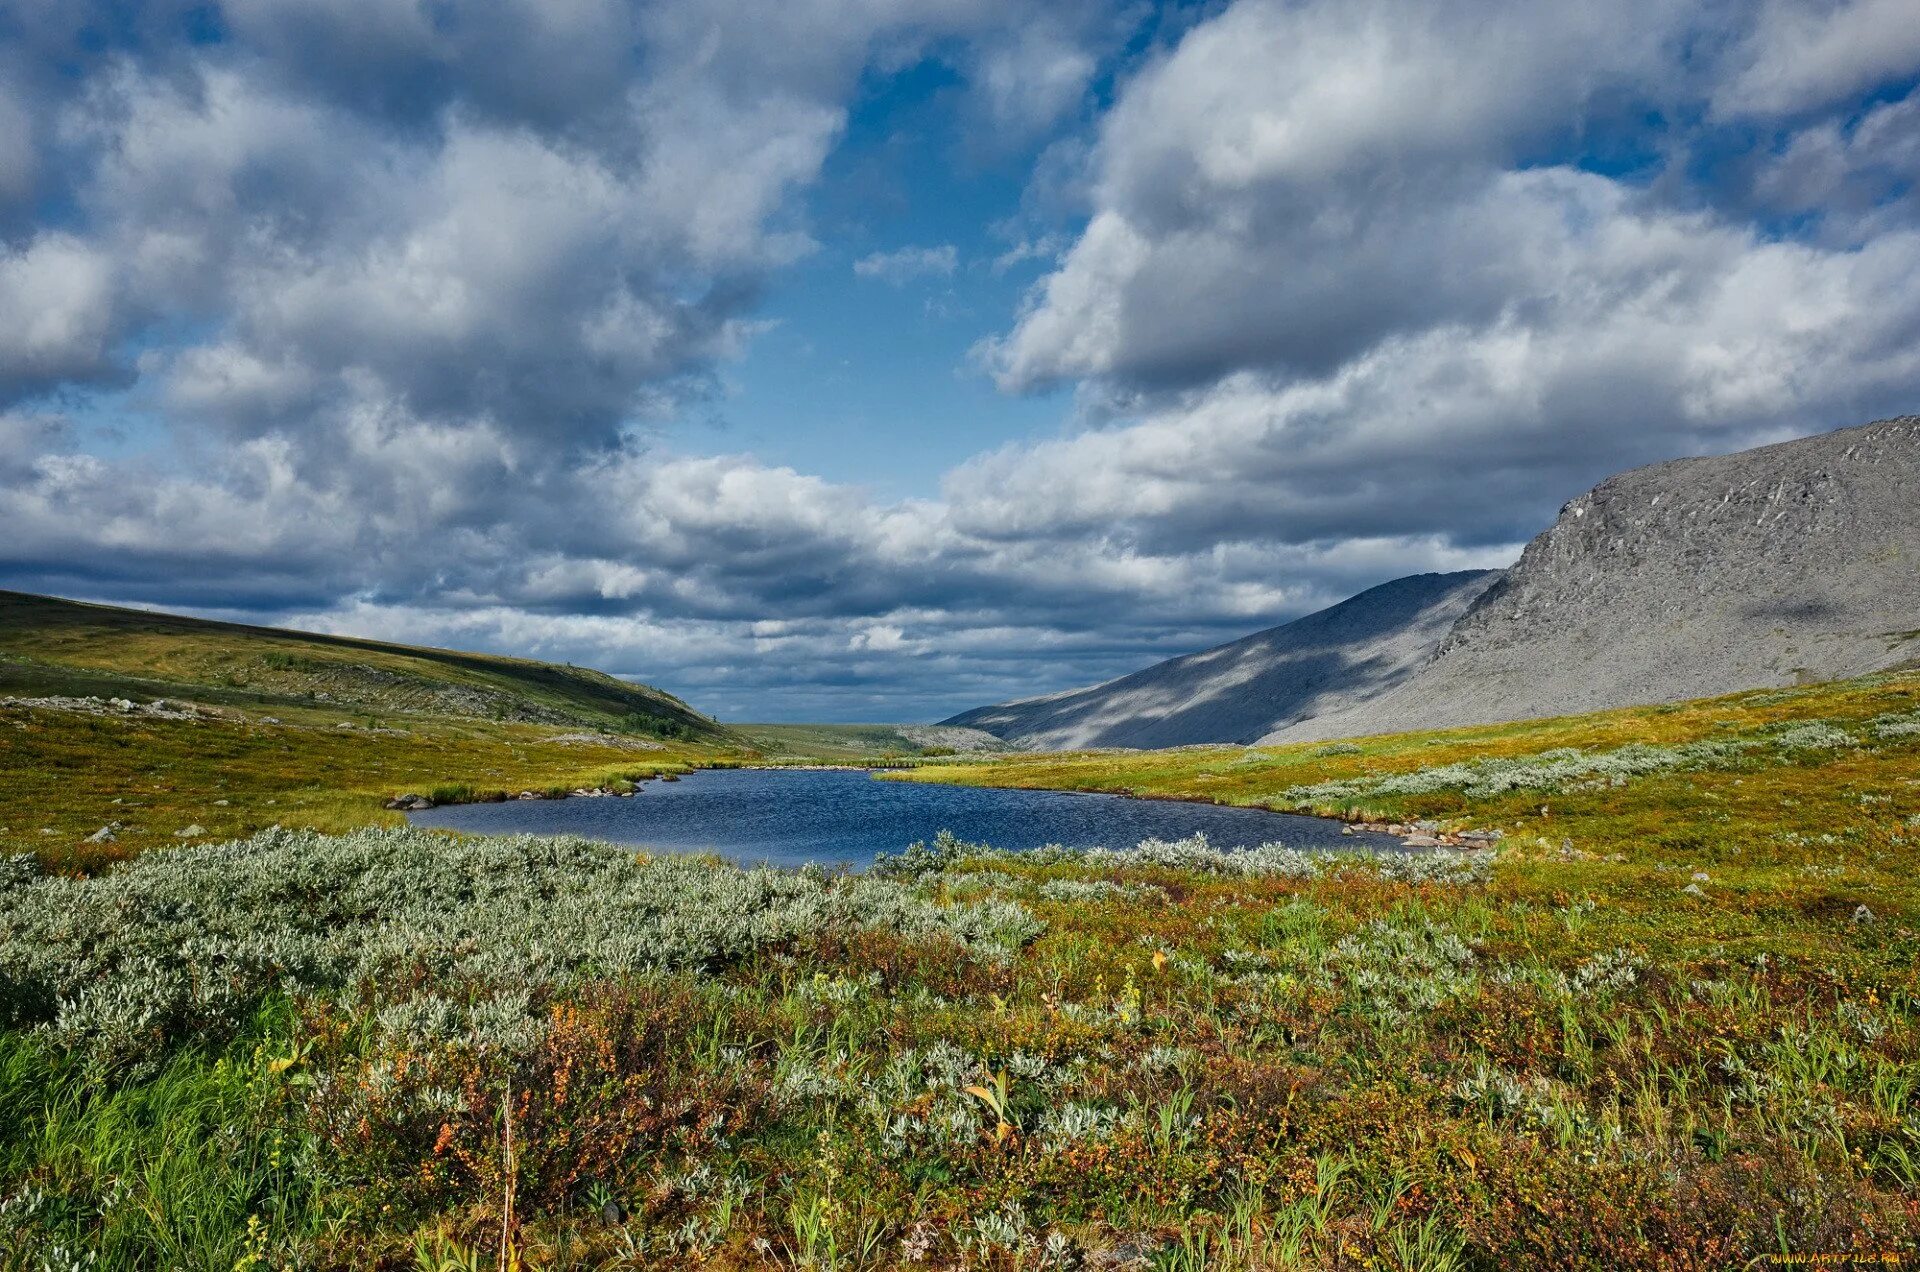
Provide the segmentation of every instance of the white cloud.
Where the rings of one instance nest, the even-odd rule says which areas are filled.
[[[10,581],[56,591],[294,617],[306,625],[563,657],[657,680],[735,717],[777,690],[795,714],[907,719],[1119,673],[1311,609],[1398,573],[1498,565],[1572,493],[1625,464],[1738,446],[1910,409],[1920,385],[1920,235],[1911,212],[1914,102],[1848,99],[1898,73],[1906,47],[1874,0],[1816,8],[1451,0],[1413,10],[1381,0],[1241,0],[1186,16],[1187,34],[1132,61],[1090,143],[1070,126],[1048,143],[997,270],[1036,259],[1048,272],[980,357],[1008,389],[1075,385],[1074,429],[979,456],[948,474],[939,498],[885,503],[804,470],[635,442],[635,420],[670,420],[744,344],[758,293],[776,269],[814,248],[799,191],[819,178],[864,73],[946,57],[967,80],[961,117],[1010,138],[1082,117],[1098,67],[1138,14],[985,0],[719,0],[700,6],[512,2],[435,16],[377,1],[241,0],[225,46],[87,52],[47,14],[28,33],[45,61],[79,70],[14,88],[39,150],[22,170],[71,209],[59,229],[0,223],[0,401],[125,382],[172,430],[170,447],[109,459],[39,406],[0,413],[0,565]],[[894,285],[955,275],[962,252],[946,243],[873,253],[854,274]],[[1724,180],[1698,175],[1729,148],[1712,112],[1765,136]],[[1627,130],[1646,156],[1582,168]],[[1051,215],[1083,199],[1070,234]]]
[[[974,90],[985,103],[987,118],[995,137],[1036,135],[1076,109],[1084,99],[1098,68],[1098,60],[1081,33],[1044,19],[1014,28],[1006,40],[985,47],[973,70]]]
[[[1920,16],[1911,0],[1767,0],[1756,7],[1759,17],[1730,55],[1731,73],[1712,96],[1713,110],[1724,116],[1789,115],[1829,105],[1842,98],[1920,73]]]
[[[1721,450],[1910,408],[1920,371],[1908,334],[1920,323],[1920,237],[1899,225],[1858,219],[1837,243],[1779,238],[1668,182],[1637,182],[1527,157],[1593,111],[1692,91],[1672,41],[1698,13],[1646,4],[1633,23],[1578,5],[1442,4],[1415,16],[1366,4],[1294,4],[1240,0],[1127,85],[1101,129],[1086,227],[1058,266],[1034,288],[1012,329],[977,352],[1008,389],[1077,381],[1096,428],[982,457],[951,474],[946,489],[961,530],[1009,539],[1101,534],[1164,553],[1239,535],[1288,543],[1435,532],[1461,543],[1510,541],[1543,524],[1561,500],[1613,470],[1694,450]],[[1893,154],[1890,104],[1848,128],[1843,141],[1863,154]]]
[[[64,381],[95,381],[110,377],[115,297],[114,261],[75,235],[57,231],[40,234],[18,252],[0,247],[0,403],[9,396],[44,390]]]
[[[857,277],[879,280],[897,286],[925,277],[951,277],[958,267],[958,250],[952,243],[933,246],[912,246],[884,252],[876,252],[854,261],[853,271]]]

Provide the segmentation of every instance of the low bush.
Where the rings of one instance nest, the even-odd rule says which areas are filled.
[[[1591,753],[1575,748],[1560,748],[1525,757],[1500,757],[1439,765],[1402,773],[1365,776],[1290,787],[1281,793],[1281,798],[1298,806],[1329,806],[1382,798],[1431,794],[1451,790],[1478,799],[1515,791],[1557,792],[1623,783],[1633,778],[1726,766],[1738,761],[1754,743],[1739,739],[1698,741],[1671,745],[1630,744],[1611,750]]]
[[[92,880],[50,877],[14,884],[0,913],[0,1027],[30,1027],[102,1065],[148,1062],[179,1039],[227,1035],[270,993],[359,987],[377,1001],[393,1000],[427,979],[497,987],[508,996],[582,977],[719,966],[759,949],[826,930],[869,928],[948,936],[965,946],[1005,953],[1036,934],[1039,927],[1020,906],[1001,901],[942,908],[882,879],[735,869],[681,856],[649,859],[601,842],[527,837],[452,840],[430,832],[400,828],[337,837],[276,829],[243,841],[150,854]]]

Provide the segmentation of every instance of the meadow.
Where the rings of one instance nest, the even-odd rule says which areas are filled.
[[[275,706],[276,715],[218,708],[181,718],[109,710],[101,714],[0,699],[0,853],[31,853],[53,869],[88,872],[160,847],[246,835],[275,826],[341,831],[373,825],[403,825],[404,814],[384,809],[387,799],[406,792],[451,802],[529,790],[556,795],[582,788],[619,788],[701,765],[738,762],[740,751],[510,722]]]
[[[942,838],[856,876],[748,871],[566,839],[455,839],[407,829],[263,830],[235,843],[173,845],[101,871],[21,853],[0,864],[0,1192],[0,1268],[1119,1268],[1729,1268],[1812,1258],[1895,1261],[1920,1257],[1920,955],[1912,853],[1920,831],[1920,676],[1892,677],[1549,722],[1321,745],[941,761],[899,777],[1132,791],[1502,831],[1497,847],[1378,858],[1173,843],[1014,855]]]

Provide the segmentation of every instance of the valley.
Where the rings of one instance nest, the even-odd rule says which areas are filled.
[[[1880,556],[1886,586],[1839,574],[1862,613],[1824,603],[1756,627],[1720,661],[1674,654],[1716,604],[1709,582],[1664,626],[1639,609],[1656,544],[1604,563],[1631,535],[1565,530],[1637,499],[1625,478],[1541,537],[1509,574],[1418,575],[1253,637],[1096,688],[920,724],[722,724],[664,692],[577,667],[225,624],[9,593],[0,597],[0,1107],[0,1271],[58,1268],[751,1268],[1229,1269],[1721,1268],[1818,1249],[1899,1261],[1920,1252],[1920,675],[1890,617],[1906,603],[1900,551]],[[1865,523],[1832,498],[1789,535],[1814,573]],[[1516,623],[1566,668],[1494,711],[1480,693],[1511,678]],[[1600,619],[1665,634],[1582,661]],[[1795,641],[1826,650],[1839,674],[1766,661]],[[1190,728],[1235,739],[1171,744]]]

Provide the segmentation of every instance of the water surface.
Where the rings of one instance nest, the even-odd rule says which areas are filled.
[[[1342,835],[1339,822],[1254,809],[1065,792],[982,788],[881,780],[858,771],[708,770],[690,773],[677,782],[647,782],[633,798],[584,798],[447,806],[411,815],[415,824],[482,833],[574,834],[666,852],[711,852],[744,864],[864,866],[881,852],[896,852],[945,828],[965,841],[1019,851],[1053,843],[1073,847],[1131,847],[1146,838],[1181,839],[1201,831],[1215,847],[1246,847],[1274,841],[1301,848],[1399,848],[1398,838],[1375,834]]]

